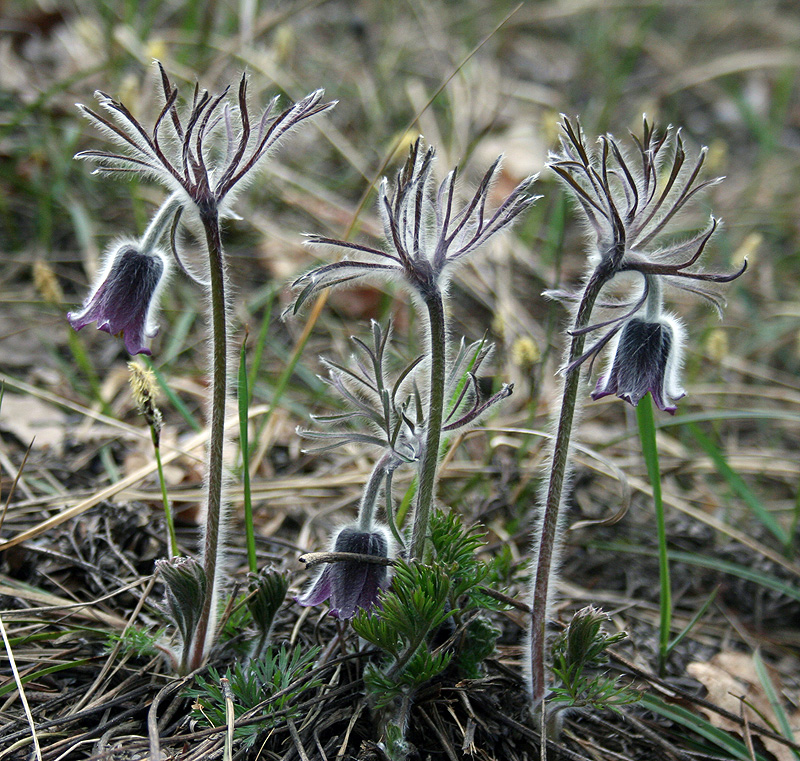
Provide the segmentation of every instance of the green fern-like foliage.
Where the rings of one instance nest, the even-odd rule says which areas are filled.
[[[320,648],[315,647],[303,653],[299,646],[292,650],[282,646],[279,650],[268,648],[262,657],[246,663],[238,663],[223,676],[228,679],[233,697],[235,719],[239,719],[245,714],[289,687],[310,670]],[[225,701],[221,684],[221,674],[211,665],[208,679],[201,676],[196,677],[196,687],[187,690],[187,694],[194,699],[193,718],[202,726],[220,726],[226,724]],[[273,716],[282,710],[281,719],[297,717],[299,710],[291,710],[301,692],[315,688],[320,684],[319,680],[311,679],[300,686],[267,703],[260,711],[257,722],[236,728],[234,737],[243,742],[244,747],[251,747],[259,736],[273,726],[276,720]]]
[[[253,622],[251,613],[240,598],[220,628],[218,635],[220,643],[224,645],[227,651],[237,657],[246,658],[250,648],[250,638],[244,635]]]
[[[456,512],[446,513],[441,510],[435,510],[431,519],[431,542],[435,554],[436,562],[451,569],[451,588],[449,602],[456,614],[457,619],[466,612],[474,609],[493,610],[503,610],[507,606],[498,602],[481,590],[492,574],[492,564],[481,559],[478,553],[485,543],[486,533],[478,526],[465,528]]]
[[[468,623],[461,641],[457,656],[457,662],[459,669],[464,676],[471,679],[478,679],[482,674],[483,662],[493,654],[495,650],[500,631],[485,618],[477,616]]]
[[[381,662],[368,665],[363,678],[377,706],[385,706],[404,695],[409,695],[454,664],[461,675],[474,678],[480,674],[481,664],[493,652],[499,632],[478,614],[480,610],[497,610],[500,605],[479,589],[490,574],[490,566],[477,555],[484,544],[485,534],[478,528],[465,528],[456,514],[437,510],[432,514],[430,526],[433,555],[430,564],[398,561],[390,589],[382,594],[379,606],[359,613],[352,621],[353,628],[360,636],[383,651],[385,657]]]
[[[627,636],[624,631],[609,635],[604,632],[603,624],[608,621],[608,615],[590,606],[575,613],[569,625],[555,640],[552,647],[553,659],[552,672],[559,683],[554,687],[550,703],[565,707],[619,710],[621,706],[635,702],[641,697],[637,692],[625,686],[618,685],[615,679],[608,676],[604,667],[608,661],[606,651],[608,647],[622,640]]]
[[[426,644],[429,635],[446,621],[451,614],[447,601],[451,586],[446,568],[413,563],[400,562],[396,568],[391,590],[381,596],[381,610],[361,611],[352,621],[353,628],[359,635],[385,652],[390,657],[378,666],[371,664],[365,671],[365,682],[377,705],[387,705],[406,691],[413,690],[441,673],[450,662],[450,653],[432,655]]]
[[[129,627],[121,633],[112,632],[107,635],[107,641],[105,650],[107,654],[112,652],[118,643],[121,643],[120,652],[124,656],[136,657],[153,656],[159,654],[158,643],[164,636],[167,628],[162,628],[153,633],[133,627]]]

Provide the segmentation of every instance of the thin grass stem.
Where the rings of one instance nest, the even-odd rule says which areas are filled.
[[[712,461],[718,472],[737,496],[751,509],[753,513],[783,546],[786,555],[791,556],[792,534],[788,533],[751,489],[747,485],[740,475],[730,465],[722,450],[694,423],[690,423],[688,427],[694,438]]]
[[[661,486],[655,422],[651,394],[647,393],[636,406],[636,412],[642,451],[652,489],[657,527],[660,589],[660,609],[658,671],[660,676],[664,676],[667,659],[671,648],[669,642],[671,627],[672,608],[670,574],[664,511]]]
[[[170,386],[159,369],[155,365],[150,357],[142,354],[142,359],[147,368],[152,371],[160,388],[169,401],[180,415],[195,432],[201,432],[203,427],[194,416],[189,409]]]
[[[279,377],[275,385],[272,399],[268,410],[263,416],[257,432],[257,438],[260,438],[289,383],[302,354],[306,344],[327,300],[328,292],[324,290],[316,299],[300,337],[296,341],[290,357]]]
[[[158,477],[167,526],[170,551],[170,557],[176,557],[181,555],[178,547],[172,510],[167,492],[161,457],[159,441],[159,435],[156,429],[151,425],[150,427],[157,467]]]
[[[385,482],[385,505],[386,521],[393,536],[399,548],[405,549],[405,542],[398,528],[397,519],[392,497],[392,492],[393,470],[389,468],[386,473]]]
[[[415,476],[412,480],[395,512],[395,519],[398,526],[402,527],[405,523],[408,512],[412,504],[417,492],[417,477]]]
[[[674,637],[667,647],[667,656],[686,637],[705,614],[715,600],[719,590],[719,586],[713,590],[713,591],[697,612],[691,619],[680,633]]]
[[[113,418],[113,412],[108,404],[103,398],[99,378],[90,361],[81,337],[74,331],[70,330],[67,334],[68,338],[68,348],[75,362],[85,377],[88,383],[94,398],[100,405],[102,413]]]
[[[268,335],[276,292],[276,290],[271,289],[269,293],[266,307],[266,311],[262,320],[261,326],[258,337],[255,344],[251,367],[247,377],[248,385],[248,402],[252,404],[253,391],[261,364],[264,349]]]

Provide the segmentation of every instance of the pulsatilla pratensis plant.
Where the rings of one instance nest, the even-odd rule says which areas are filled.
[[[664,289],[674,287],[700,295],[720,311],[724,300],[714,287],[740,277],[747,265],[728,275],[705,272],[698,266],[706,245],[719,225],[714,217],[702,231],[678,241],[670,225],[700,191],[720,180],[699,180],[707,149],[702,149],[694,163],[688,162],[681,135],[671,127],[659,134],[645,118],[641,138],[633,137],[635,146],[627,156],[613,136],[601,136],[595,145],[589,146],[579,124],[563,119],[560,152],[551,155],[549,164],[577,203],[588,226],[588,269],[581,288],[575,292],[552,292],[548,295],[570,304],[572,321],[563,369],[563,397],[556,413],[556,429],[541,497],[541,511],[536,536],[529,660],[532,706],[538,711],[545,695],[545,640],[551,578],[560,546],[562,500],[570,478],[570,445],[582,374],[609,345],[610,360],[592,395],[595,399],[613,393],[635,406],[649,393],[660,409],[675,412],[674,401],[683,396],[680,378],[684,331],[678,319],[664,310]],[[629,297],[608,296],[610,284],[628,273],[641,276],[641,285],[624,280],[630,289]],[[593,310],[602,309],[605,318],[592,323]]]
[[[331,542],[331,552],[350,554],[326,566],[303,594],[295,598],[300,605],[311,606],[330,600],[330,615],[349,620],[361,609],[367,610],[377,602],[380,592],[389,586],[388,562],[398,550],[405,551],[405,539],[397,526],[392,489],[394,472],[403,465],[419,465],[424,446],[425,410],[415,378],[424,356],[417,357],[394,374],[388,369],[392,330],[373,321],[371,345],[353,337],[356,349],[349,367],[322,359],[330,372],[326,381],[350,409],[343,413],[315,417],[318,422],[340,425],[332,430],[300,430],[300,436],[322,443],[306,451],[316,452],[325,451],[350,443],[378,449],[378,455],[361,497],[356,522],[338,529]],[[446,434],[472,424],[497,403],[511,394],[513,388],[508,384],[486,399],[481,399],[476,376],[490,349],[481,343],[467,346],[463,341],[448,363],[445,396],[451,402],[440,429]],[[382,489],[384,496],[385,523],[378,523],[375,518]],[[358,429],[340,427],[345,423],[358,424]]]
[[[456,204],[458,168],[453,169],[437,189],[433,185],[434,148],[424,149],[421,139],[411,146],[408,158],[392,186],[385,177],[380,186],[378,204],[386,242],[385,249],[318,236],[309,236],[308,244],[338,248],[356,257],[321,266],[303,275],[293,285],[302,289],[294,305],[295,312],[313,294],[328,287],[362,278],[397,280],[408,288],[417,303],[422,305],[428,332],[426,364],[429,380],[420,386],[425,408],[424,425],[419,432],[418,487],[410,547],[410,557],[417,559],[424,557],[430,511],[435,492],[441,436],[444,424],[448,355],[446,328],[446,304],[447,284],[454,268],[497,233],[505,229],[537,200],[529,191],[536,177],[525,178],[492,213],[486,209],[489,194],[500,169],[500,157],[487,171],[470,201],[459,209]]]
[[[228,334],[229,294],[226,259],[221,240],[220,218],[238,191],[254,178],[254,171],[292,129],[335,105],[323,102],[321,89],[279,112],[277,96],[258,114],[253,113],[248,102],[246,77],[242,75],[235,98],[229,86],[216,96],[196,86],[189,104],[179,107],[179,93],[159,63],[163,104],[151,128],[145,128],[124,104],[101,92],[95,93],[105,115],[80,104],[81,111],[96,127],[120,147],[121,151],[86,150],[76,156],[97,163],[97,173],[144,174],[165,186],[170,193],[141,240],[118,243],[107,255],[107,262],[82,309],[69,317],[76,330],[95,320],[99,329],[122,335],[130,353],[150,353],[147,341],[157,333],[154,312],[171,264],[159,242],[169,228],[172,255],[179,268],[206,289],[211,336],[211,396],[206,488],[206,515],[202,570],[193,560],[183,559],[162,562],[161,575],[168,588],[168,607],[174,614],[182,639],[182,653],[173,657],[181,673],[200,667],[214,641],[216,601],[222,564],[220,535],[224,525],[224,423],[228,383]],[[190,225],[200,224],[208,257],[203,277],[197,277],[183,266],[175,245],[175,232],[181,218]]]

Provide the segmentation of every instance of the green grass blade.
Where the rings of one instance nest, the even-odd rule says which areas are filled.
[[[767,697],[779,725],[781,734],[790,741],[795,742],[795,737],[787,715],[758,650],[753,653],[753,659],[755,668],[757,675]],[[792,752],[796,759],[800,759],[800,753],[796,750],[792,748]]]
[[[158,478],[165,514],[168,532],[168,542],[170,549],[170,557],[176,557],[180,556],[174,524],[174,519],[168,495],[162,462],[158,437],[155,430],[151,426],[151,433],[154,449],[154,453],[156,461]]]
[[[404,526],[408,511],[410,508],[417,490],[417,478],[415,476],[410,484],[399,505],[395,514],[396,525],[400,527]]]
[[[658,670],[660,675],[664,674],[665,664],[670,650],[669,643],[672,609],[670,576],[664,513],[660,477],[660,471],[656,438],[656,429],[651,396],[649,392],[636,406],[636,410],[641,446],[653,492],[653,497],[657,526],[660,586],[660,618]]]
[[[800,601],[800,588],[795,584],[788,583],[762,572],[731,562],[690,553],[670,550],[667,555],[671,562],[682,562],[688,564],[707,568],[748,580],[765,587],[777,591],[791,599]],[[642,548],[627,546],[615,543],[593,543],[592,547],[618,552],[623,552],[653,556],[653,551]]]
[[[255,387],[256,380],[261,364],[263,353],[269,333],[272,312],[276,290],[273,289],[269,292],[264,316],[262,320],[260,331],[254,349],[251,368],[248,377],[248,401],[252,404],[253,391]]]
[[[405,541],[400,532],[397,526],[397,521],[394,507],[392,486],[393,472],[388,470],[385,480],[385,505],[386,519],[390,529],[394,537],[398,547],[405,551]]]
[[[639,704],[668,719],[698,734],[719,748],[730,754],[734,758],[743,761],[752,761],[753,759],[745,744],[728,733],[715,727],[705,719],[680,706],[668,704],[659,698],[649,694],[644,694]],[[756,761],[769,761],[763,754],[756,753],[755,757]]]
[[[297,367],[305,346],[310,337],[312,329],[325,302],[324,294],[319,297],[310,315],[303,332],[295,344],[274,387],[267,412],[262,417],[256,433],[259,437],[268,424],[275,409],[280,402],[296,369],[299,374],[308,373],[316,380],[316,376],[301,365]]]
[[[109,445],[105,445],[100,448],[99,453],[101,464],[102,464],[110,483],[115,483],[121,480],[121,473],[115,461],[113,451]]]
[[[69,350],[77,366],[80,370],[88,383],[93,397],[101,405],[101,409],[104,414],[108,416],[114,416],[107,402],[103,399],[100,380],[85,349],[82,339],[73,329],[67,330],[68,346]]]
[[[257,571],[257,564],[251,494],[249,453],[248,424],[250,395],[248,389],[248,379],[246,361],[246,346],[247,334],[241,346],[238,376],[238,404],[240,431],[240,443],[242,459],[243,500],[244,506],[246,540],[249,570],[254,573]]]
[[[63,663],[48,667],[24,675],[20,675],[20,682],[24,684],[47,675],[74,668],[80,667],[90,663],[91,659],[87,658],[71,662]],[[0,687],[0,697],[16,689],[18,684],[12,679]]]
[[[797,535],[798,524],[800,524],[800,486],[798,486],[794,505],[791,518],[791,524],[789,532],[789,536],[796,537]]]
[[[688,429],[692,435],[714,464],[718,472],[726,482],[731,489],[754,513],[762,523],[781,543],[785,547],[789,547],[791,542],[789,534],[778,522],[746,484],[739,474],[732,469],[720,448],[694,424],[689,424]]]
[[[707,558],[689,553],[670,551],[669,556],[670,560],[705,567],[742,578],[780,592],[790,598],[800,601],[800,589],[795,585],[784,582],[769,575],[734,563],[713,558]]]
[[[698,622],[703,616],[716,598],[719,588],[718,586],[711,594],[705,602],[684,628],[669,644],[667,650],[668,653],[672,651],[691,631]]]
[[[163,351],[160,353],[159,360],[162,366],[168,365],[186,349],[188,335],[197,318],[197,313],[193,308],[189,308],[181,313],[165,337],[167,339],[167,344]]]
[[[717,410],[679,415],[659,422],[659,428],[664,428],[687,425],[691,423],[720,421],[725,420],[757,420],[791,422],[795,423],[800,422],[800,414],[782,409],[770,410],[748,409],[737,410]]]

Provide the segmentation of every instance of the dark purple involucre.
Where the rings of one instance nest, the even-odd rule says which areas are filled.
[[[340,619],[351,619],[359,608],[369,608],[377,602],[379,592],[388,585],[388,566],[372,563],[346,560],[327,564],[307,591],[294,599],[302,606],[315,606],[329,599],[331,608],[329,614]],[[355,527],[348,526],[340,530],[334,543],[333,551],[370,555],[378,557],[388,557],[388,541],[383,532],[364,532]]]
[[[678,322],[664,315],[659,321],[651,322],[636,318],[629,320],[621,330],[612,354],[613,359],[606,373],[600,378],[592,395],[593,400],[613,394],[635,406],[649,392],[659,409],[674,414],[676,408],[672,401],[682,398],[685,394],[679,383],[679,375],[681,360],[682,332]]]
[[[127,350],[131,355],[139,353],[150,355],[151,351],[147,345],[158,332],[158,326],[152,321],[152,313],[155,309],[158,294],[166,270],[164,258],[157,252],[146,253],[129,244],[123,244],[113,255],[99,285],[92,291],[80,310],[66,315],[74,330],[80,330],[91,322],[96,322],[98,329],[113,335],[122,335]]]

